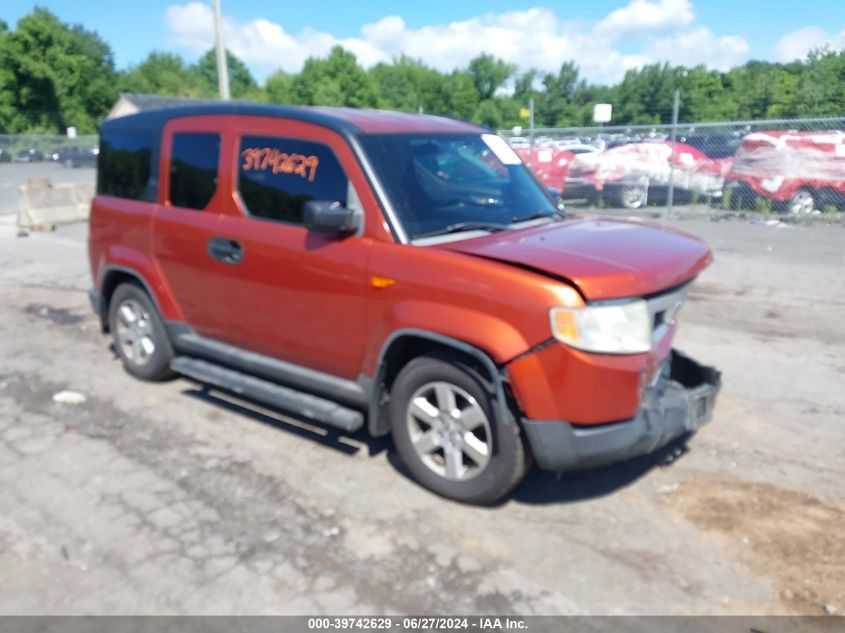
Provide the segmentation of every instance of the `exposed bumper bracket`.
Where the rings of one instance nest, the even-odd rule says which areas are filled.
[[[711,367],[702,366],[674,349],[665,362],[656,378],[645,391],[640,411],[635,418],[620,422],[590,426],[579,426],[563,421],[523,420],[523,427],[537,463],[541,469],[559,471],[576,470],[623,460],[653,452],[683,434],[694,431],[710,421],[721,384],[720,372]]]

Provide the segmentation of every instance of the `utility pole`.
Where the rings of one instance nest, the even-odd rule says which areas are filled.
[[[676,145],[680,98],[680,89],[676,89],[674,95],[672,118],[671,139],[671,151],[669,163],[670,167],[667,201],[667,216],[671,217],[674,199],[674,177],[676,154]]]
[[[220,98],[223,100],[229,100],[230,98],[227,59],[222,37],[221,16],[220,0],[212,0],[214,13],[215,37],[218,82]]]
[[[535,108],[534,101],[533,97],[529,99],[529,127],[530,149],[530,154],[532,165],[534,161],[535,147],[535,140],[534,142],[535,135],[534,130],[535,126],[534,109]]]

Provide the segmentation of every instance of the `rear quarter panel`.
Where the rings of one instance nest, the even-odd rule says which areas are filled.
[[[152,226],[155,204],[150,202],[123,199],[98,194],[93,200],[89,223],[89,257],[94,285],[100,291],[106,272],[111,268],[122,269],[139,275],[153,294],[164,320],[181,320],[182,316],[172,295],[159,274],[152,256]]]

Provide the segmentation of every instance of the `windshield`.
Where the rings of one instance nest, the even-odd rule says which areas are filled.
[[[464,229],[497,230],[519,221],[557,215],[557,208],[549,194],[534,178],[506,142],[494,134],[477,135],[384,135],[362,136],[360,141],[382,183],[403,227],[411,239]]]

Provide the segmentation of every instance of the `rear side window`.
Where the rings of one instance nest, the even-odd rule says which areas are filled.
[[[258,136],[248,136],[241,139],[238,187],[239,193],[250,215],[269,219],[302,224],[304,203],[313,200],[338,201],[345,205],[347,201],[347,178],[338,160],[330,148],[322,144],[290,138]]]
[[[176,133],[173,137],[173,141],[170,168],[169,199],[172,205],[192,209],[201,210],[206,207],[217,189],[218,164],[220,151],[220,135],[209,133]]]
[[[152,157],[153,135],[150,131],[121,131],[104,134],[101,139],[98,163],[97,193],[127,199],[142,200],[150,198],[144,194],[150,181]]]

